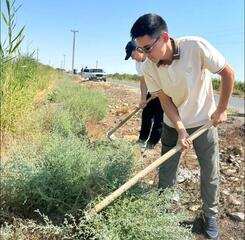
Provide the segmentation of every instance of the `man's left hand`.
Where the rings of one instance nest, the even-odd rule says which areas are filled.
[[[215,109],[217,110],[211,115],[211,120],[213,121],[213,125],[216,126],[221,123],[227,120],[227,114],[226,110],[224,111],[220,111],[219,109]]]

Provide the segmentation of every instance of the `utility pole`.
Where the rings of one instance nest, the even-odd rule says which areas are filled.
[[[63,69],[65,69],[66,65],[65,67],[65,62],[66,58],[65,60],[66,56],[67,55],[63,54]]]
[[[73,45],[72,60],[72,73],[74,70],[74,61],[75,47],[75,41],[76,33],[78,33],[78,31],[76,30],[71,30],[72,33],[73,31]]]
[[[96,65],[95,67],[97,70],[98,66],[98,60],[96,60]]]

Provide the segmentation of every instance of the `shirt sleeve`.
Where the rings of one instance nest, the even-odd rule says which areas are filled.
[[[152,67],[148,60],[146,60],[142,66],[142,68],[141,68],[144,78],[147,88],[150,93],[153,93],[158,91],[162,89],[161,88],[156,80],[155,78],[154,80],[153,74],[151,70]]]
[[[154,81],[152,76],[148,73],[144,73],[144,77],[148,91],[151,93],[157,92],[157,91],[161,90],[161,87]]]
[[[139,76],[143,76],[142,65],[140,62],[136,62],[135,65],[137,73]]]
[[[217,73],[221,71],[225,67],[226,63],[226,61],[224,57],[216,48],[212,46],[209,42],[202,38],[199,38],[198,45],[201,55],[202,63],[204,68],[208,69],[209,71],[213,73]]]

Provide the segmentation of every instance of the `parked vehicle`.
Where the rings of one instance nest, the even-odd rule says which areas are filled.
[[[92,69],[87,68],[83,68],[85,69],[82,69],[81,74],[85,79],[90,80],[104,81],[105,83],[106,79],[106,74],[103,69],[95,68],[90,68]]]

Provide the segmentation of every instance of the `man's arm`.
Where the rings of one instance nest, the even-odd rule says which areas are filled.
[[[219,102],[216,111],[212,114],[211,118],[213,121],[214,126],[218,125],[218,124],[227,120],[227,116],[226,112],[228,105],[229,99],[232,93],[233,88],[234,84],[234,80],[235,76],[233,69],[228,65],[226,65],[224,69],[218,73],[221,77],[221,85]]]
[[[144,77],[142,75],[140,78],[140,87],[141,97],[139,105],[139,107],[144,108],[146,104],[147,92],[147,88]]]
[[[165,94],[162,90],[161,90],[154,93],[152,94],[158,97],[160,101],[165,114],[166,114],[173,124],[175,128],[178,133],[179,143],[181,144],[182,148],[186,149],[190,147],[191,141],[192,140],[188,139],[189,136],[182,122],[177,108],[170,97]]]

